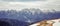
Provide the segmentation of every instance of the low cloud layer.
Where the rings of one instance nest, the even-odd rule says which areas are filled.
[[[46,1],[42,0],[43,1],[39,0],[13,0],[13,3],[12,0],[0,0],[0,9],[14,9],[27,8],[34,8],[47,9],[51,9],[60,10],[60,0],[44,0]],[[8,1],[9,1],[9,2],[8,3]],[[14,3],[14,1],[15,1],[15,2]],[[32,1],[34,2],[31,2]]]
[[[15,9],[16,7],[16,9],[23,8],[39,8],[40,7],[40,3],[43,3],[39,1],[34,1],[32,2],[0,2],[0,8],[4,9],[5,8],[11,8]]]
[[[46,1],[44,0],[0,0],[0,1],[11,2],[26,2],[37,1]]]
[[[25,8],[24,7],[28,8],[35,7],[39,7],[40,6],[39,2],[34,3],[36,2],[1,2],[0,5],[0,7],[4,7],[2,8],[6,7],[4,8],[8,7],[6,8],[10,7],[15,8],[13,7],[19,8],[17,7],[21,8]]]

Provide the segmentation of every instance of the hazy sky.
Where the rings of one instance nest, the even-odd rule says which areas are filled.
[[[43,3],[45,0],[0,0],[0,9],[40,8],[40,3]],[[44,1],[42,2],[42,1]]]
[[[34,8],[47,9],[53,9],[60,10],[60,0],[0,0],[0,9],[14,9],[27,8]]]

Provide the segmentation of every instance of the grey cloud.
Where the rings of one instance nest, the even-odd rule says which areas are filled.
[[[4,1],[11,2],[9,1],[14,2],[24,2],[35,1],[47,1],[45,0],[0,0],[0,1]]]
[[[16,2],[18,3],[14,2],[0,2],[0,9],[15,9],[26,8],[39,8],[39,5],[37,3],[35,6],[35,3],[31,3],[27,2],[28,3],[24,2]]]

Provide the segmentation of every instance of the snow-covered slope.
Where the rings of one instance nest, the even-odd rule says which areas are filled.
[[[15,19],[27,22],[31,23],[39,21],[46,20],[55,19],[60,18],[59,14],[60,16],[60,11],[50,10],[46,10],[34,9],[22,9],[21,11],[13,10],[1,11],[0,12],[0,18],[4,18]]]

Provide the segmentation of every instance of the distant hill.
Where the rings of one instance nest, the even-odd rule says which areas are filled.
[[[34,23],[39,21],[48,20],[55,19],[59,19],[60,17],[60,11],[50,10],[45,10],[43,11],[39,9],[24,9],[20,11],[12,10],[4,11],[0,11],[0,18],[1,18],[14,19],[20,21],[22,21],[30,23]]]

